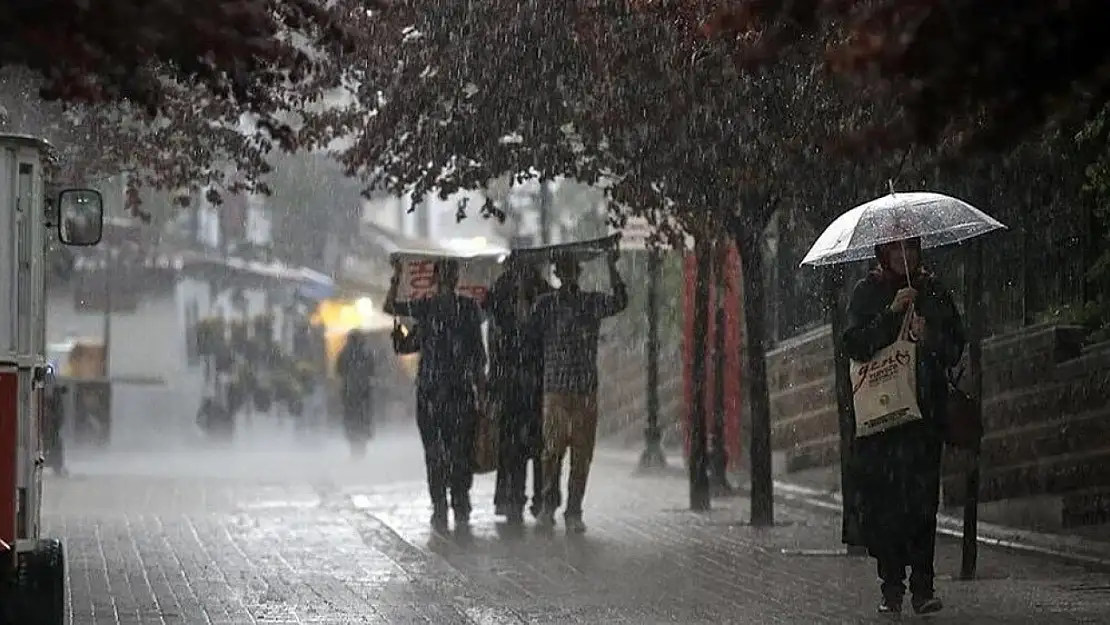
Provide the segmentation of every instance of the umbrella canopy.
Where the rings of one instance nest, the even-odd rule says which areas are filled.
[[[522,262],[533,263],[550,262],[560,256],[570,256],[580,262],[588,261],[607,253],[619,246],[621,235],[619,233],[583,241],[571,242],[524,248],[514,248],[509,256]]]
[[[299,283],[298,292],[302,297],[314,300],[324,300],[335,296],[339,290],[337,284],[330,276],[308,268],[302,267],[295,270],[293,279]]]
[[[801,266],[823,266],[863,260],[873,257],[875,245],[912,238],[920,238],[923,249],[952,245],[997,230],[1007,228],[1003,224],[962,200],[941,194],[928,192],[893,193],[858,206],[841,215],[824,231],[802,261]]]

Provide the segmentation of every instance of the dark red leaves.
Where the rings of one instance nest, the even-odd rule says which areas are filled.
[[[828,46],[823,60],[834,70],[865,82],[879,79],[894,89],[919,142],[935,146],[958,134],[966,139],[969,146],[1002,149],[1018,141],[1056,115],[1082,115],[1106,102],[1110,78],[1103,70],[1110,61],[1110,38],[1105,36],[1105,25],[1110,23],[1110,3],[1100,0],[1047,1],[1043,0],[1009,0],[1002,4],[988,0],[740,0],[714,2],[704,32],[736,42],[739,59],[771,61],[776,53],[805,47],[818,59],[822,48]],[[749,49],[749,32],[760,32],[760,49]]]

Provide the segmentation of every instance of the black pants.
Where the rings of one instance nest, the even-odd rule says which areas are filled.
[[[906,569],[910,568],[909,589],[913,596],[924,598],[933,597],[935,572],[934,565],[936,530],[936,520],[935,516],[925,521],[909,535],[909,540],[902,544],[890,544],[878,546],[872,550],[877,562],[878,575],[882,581],[882,592],[885,597],[901,597],[905,592]]]
[[[425,455],[428,488],[434,511],[437,515],[446,513],[450,494],[450,506],[457,515],[468,516],[471,510],[470,493],[473,482],[473,453],[477,418],[474,392],[469,389],[443,387],[417,390],[417,420]]]
[[[497,392],[502,396],[502,413],[499,417],[499,461],[494,502],[495,506],[505,506],[514,511],[522,511],[528,500],[526,492],[528,465],[532,466],[533,480],[532,514],[537,515],[542,509],[543,478],[541,457],[543,446],[542,419],[542,396],[538,379],[509,382],[500,387]],[[557,508],[561,504],[559,492],[553,494],[553,507]]]
[[[343,422],[345,435],[350,442],[364,442],[372,436],[373,424],[371,405],[371,397],[369,391],[360,393],[345,393],[343,399]]]
[[[528,502],[527,491],[527,481],[528,465],[531,464],[533,477],[531,512],[536,516],[543,508],[542,496],[543,488],[542,463],[538,454],[515,454],[502,452],[497,477],[497,484],[495,494],[495,506],[507,506],[513,511],[522,511]],[[557,507],[562,503],[556,500],[553,507]],[[559,494],[555,493],[555,498],[559,499]]]

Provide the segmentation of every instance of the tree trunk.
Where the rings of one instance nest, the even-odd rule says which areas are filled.
[[[747,337],[746,370],[750,422],[751,524],[755,526],[768,526],[774,523],[773,504],[771,430],[769,395],[766,362],[766,296],[763,278],[763,260],[759,237],[751,233],[760,232],[749,228],[748,233],[734,232],[734,238],[741,257],[745,324]]]
[[[696,275],[692,345],[692,370],[693,402],[690,426],[690,456],[689,461],[690,507],[697,512],[710,509],[710,484],[708,472],[707,415],[705,398],[706,390],[706,346],[708,335],[708,306],[712,255],[710,241],[705,237],[700,237],[695,244]]]
[[[728,455],[725,434],[725,363],[726,333],[725,294],[727,287],[726,275],[728,256],[727,240],[723,240],[715,249],[713,268],[713,307],[714,311],[713,334],[713,423],[710,451],[710,476],[712,492],[718,496],[732,495],[732,488],[728,481]]]

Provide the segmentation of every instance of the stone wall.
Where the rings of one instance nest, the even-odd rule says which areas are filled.
[[[1037,326],[984,342],[984,421],[986,433],[981,458],[982,471],[980,501],[984,503],[984,519],[1010,521],[1035,518],[1038,525],[1067,527],[1110,521],[1110,344],[1083,349],[1083,333],[1077,328],[1053,326]],[[779,346],[768,355],[774,448],[786,456],[786,471],[794,474],[838,463],[838,432],[835,408],[831,334],[827,326]],[[959,463],[947,463],[944,487],[945,505],[957,505],[964,497],[964,482]]]
[[[839,454],[838,422],[836,414],[831,332],[827,325],[809,333],[788,340],[769,352],[767,357],[772,427],[772,448],[786,452],[786,470],[790,472],[831,465],[837,462]]]

